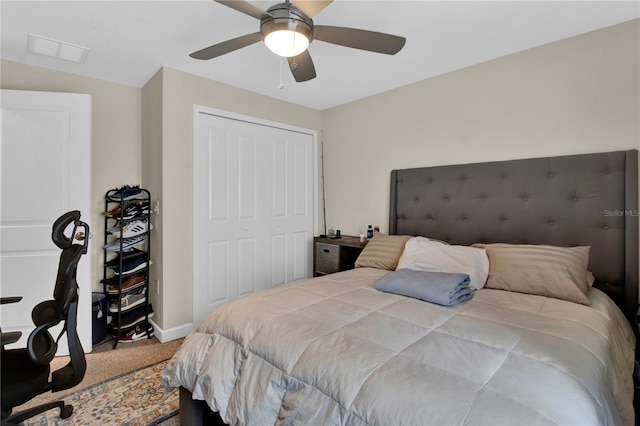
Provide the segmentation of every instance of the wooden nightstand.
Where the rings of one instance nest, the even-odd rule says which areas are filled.
[[[353,269],[357,258],[369,240],[360,243],[359,237],[343,235],[341,238],[335,239],[314,237],[314,254],[313,263],[314,277],[333,273],[346,270]]]

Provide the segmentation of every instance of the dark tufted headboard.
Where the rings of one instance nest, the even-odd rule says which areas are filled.
[[[566,246],[591,245],[589,268],[596,276],[598,287],[607,293],[621,308],[630,320],[636,316],[638,298],[638,150],[494,162],[395,170],[391,173],[389,233],[431,237],[455,244],[468,245],[477,242],[498,242]]]

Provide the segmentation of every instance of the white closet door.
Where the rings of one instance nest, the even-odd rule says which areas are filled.
[[[30,317],[32,308],[39,302],[52,299],[60,252],[51,239],[52,225],[59,216],[70,210],[80,210],[84,221],[90,223],[91,111],[91,95],[60,93],[1,90],[2,118],[0,224],[0,290],[2,296],[23,296],[22,302],[2,306],[0,322],[3,331],[21,330],[24,336],[15,346],[24,347],[29,333],[34,327]],[[77,274],[79,290],[78,331],[85,352],[91,352],[91,306],[90,255],[84,255],[80,261]],[[59,345],[58,355],[67,354],[66,340]]]
[[[195,228],[194,243],[194,320],[198,321],[220,305],[241,295],[311,276],[312,262],[311,249],[314,227],[315,209],[314,134],[306,133],[209,114],[200,113],[198,117],[198,137],[194,147],[194,220]]]

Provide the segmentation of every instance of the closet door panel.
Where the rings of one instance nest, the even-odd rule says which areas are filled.
[[[310,134],[207,113],[199,113],[197,121],[198,136],[194,142],[194,276],[194,322],[225,302],[241,295],[311,276],[312,260],[310,249],[312,243],[314,222],[314,158],[313,153],[314,137]],[[212,243],[225,244],[228,249],[225,259],[210,259],[205,248]],[[205,292],[227,296],[223,298],[203,297]]]

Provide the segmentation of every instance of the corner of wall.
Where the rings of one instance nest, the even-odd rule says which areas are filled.
[[[150,250],[152,262],[150,266],[149,287],[149,300],[153,304],[155,312],[154,322],[162,329],[164,322],[164,294],[162,286],[163,282],[163,223],[161,214],[162,210],[162,177],[163,107],[162,103],[163,97],[163,69],[161,68],[145,85],[142,89],[141,113],[142,129],[142,157],[141,161],[142,177],[142,186],[149,190],[151,194],[151,220],[153,227]]]

